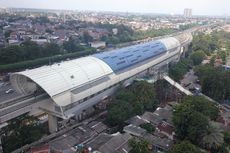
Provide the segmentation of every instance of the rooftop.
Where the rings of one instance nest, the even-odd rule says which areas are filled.
[[[166,122],[165,121],[161,122],[159,125],[158,123],[157,129],[166,133],[170,135],[174,134],[173,133],[173,127]]]
[[[148,121],[144,119],[137,115],[138,116],[135,116],[127,120],[126,123],[131,124],[137,126],[138,126],[145,123],[150,123]]]
[[[123,130],[128,133],[135,136],[139,136],[137,137],[141,136],[146,133],[146,130],[140,127],[130,124],[131,125],[125,126]]]
[[[133,137],[130,134],[126,133],[122,134],[118,134],[112,138],[106,143],[99,148],[99,151],[102,153],[124,153],[128,152],[130,148],[128,148],[128,141]]]
[[[166,150],[169,150],[173,144],[173,141],[169,139],[165,138],[161,138],[147,133],[148,134],[144,135],[144,138],[148,140],[153,146]]]
[[[100,53],[93,55],[95,57],[100,59],[109,65],[114,72],[124,69],[138,63],[150,58],[151,58],[164,52],[167,50],[165,46],[162,42],[158,41],[154,41],[146,43],[145,43],[119,49],[113,50],[114,51]]]

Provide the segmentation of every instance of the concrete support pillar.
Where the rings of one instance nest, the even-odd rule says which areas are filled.
[[[49,132],[52,133],[56,132],[58,130],[57,123],[57,117],[50,114],[48,114],[48,120]]]
[[[181,49],[180,53],[181,52],[180,56],[183,58],[185,57],[185,50],[183,46],[182,45]]]

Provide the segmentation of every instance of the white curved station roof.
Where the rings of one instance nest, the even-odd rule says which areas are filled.
[[[65,98],[64,94],[68,94],[70,90],[83,86],[88,83],[96,80],[106,76],[113,73],[112,67],[107,63],[99,58],[91,56],[81,58],[52,65],[42,67],[30,70],[27,70],[22,72],[18,72],[11,75],[11,80],[12,84],[17,91],[24,94],[30,94],[37,90],[37,85],[41,87],[58,105],[63,105],[63,101],[67,101],[65,105],[71,102],[71,97],[69,93],[69,99],[66,99],[67,95]],[[176,38],[171,37],[167,38],[158,40],[164,46],[159,49],[164,49],[163,52],[174,48],[180,46],[180,42]],[[143,49],[146,44],[142,44]],[[137,60],[132,57],[131,61],[132,60]],[[123,63],[114,63],[118,65]]]
[[[13,74],[12,77],[19,75],[25,76],[29,78],[35,82],[42,88],[52,97],[63,92],[91,81],[104,76],[113,72],[111,68],[106,64],[102,61],[94,57],[88,56],[89,57],[85,57],[61,63],[48,66],[44,66],[39,68],[34,69],[16,73]]]
[[[167,49],[168,50],[172,49],[176,47],[180,46],[180,43],[176,38],[172,37],[168,37],[170,38],[166,38],[158,40],[159,41],[164,44]]]

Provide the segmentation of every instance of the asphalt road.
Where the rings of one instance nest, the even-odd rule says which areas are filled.
[[[14,91],[14,92],[6,94],[5,92],[10,89],[13,89],[10,83],[9,82],[1,84],[3,83],[1,81],[0,84],[0,103],[4,102],[5,101],[9,101],[7,100],[13,99],[22,95],[18,93]]]

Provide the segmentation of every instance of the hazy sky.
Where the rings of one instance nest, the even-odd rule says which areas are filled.
[[[178,14],[182,14],[185,7],[186,8],[193,8],[193,14],[198,15],[230,15],[230,0],[0,0],[0,6],[7,7],[11,7],[34,8],[39,8],[60,9],[83,10],[109,11],[135,12],[154,13],[162,13],[167,14],[171,13]]]

